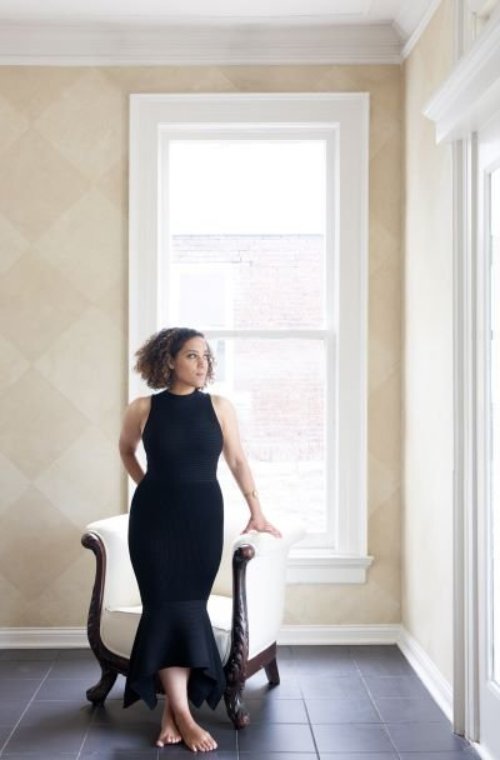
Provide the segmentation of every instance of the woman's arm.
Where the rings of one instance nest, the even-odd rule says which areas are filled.
[[[224,397],[211,395],[215,405],[221,416],[223,435],[223,455],[249,506],[251,517],[243,532],[253,529],[260,531],[267,531],[280,538],[282,533],[267,521],[262,511],[253,476],[241,444],[236,414],[233,404]]]
[[[137,484],[143,479],[144,473],[135,455],[135,452],[140,441],[145,421],[148,416],[150,408],[150,397],[140,397],[131,402],[127,407],[124,414],[121,433],[119,440],[119,449],[121,458],[128,473]]]

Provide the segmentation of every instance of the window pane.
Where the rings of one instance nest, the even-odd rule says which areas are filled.
[[[323,532],[326,528],[325,501],[326,488],[325,479],[325,362],[324,343],[319,340],[289,339],[218,339],[208,340],[217,357],[216,382],[207,388],[208,392],[219,393],[231,399],[237,411],[242,442],[259,490],[264,511],[267,506],[285,511],[306,521],[309,532]],[[221,457],[219,475],[224,492],[237,499],[243,498],[225,462]],[[224,380],[219,376],[219,355],[223,358]]]
[[[242,140],[176,141],[169,142],[169,274],[170,292],[168,321],[186,324],[204,324],[205,328],[321,328],[325,326],[325,142],[321,140]]]

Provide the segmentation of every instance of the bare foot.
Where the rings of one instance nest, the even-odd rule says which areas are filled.
[[[160,734],[155,746],[162,747],[166,744],[173,744],[181,742],[182,738],[177,727],[172,710],[171,710],[170,705],[166,705],[163,714]]]
[[[192,751],[209,751],[217,748],[217,744],[213,737],[197,723],[190,714],[182,713],[175,713],[176,724],[184,742]]]

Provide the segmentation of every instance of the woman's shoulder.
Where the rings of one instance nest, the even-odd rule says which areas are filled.
[[[236,410],[231,400],[224,396],[217,394],[210,394],[213,405],[221,420],[225,422],[233,420],[236,416]]]
[[[221,395],[217,394],[209,393],[210,396],[214,405],[219,407],[222,409],[233,408],[232,402],[227,398]]]
[[[225,435],[227,430],[230,429],[232,419],[235,415],[234,408],[230,400],[225,397],[218,394],[209,394],[213,407],[224,435]]]
[[[151,407],[151,398],[153,398],[149,395],[147,396],[143,396],[137,397],[131,401],[128,405],[126,410],[128,414],[136,416],[141,417],[148,414]]]
[[[139,397],[132,400],[126,407],[123,417],[123,426],[121,436],[121,440],[127,441],[135,446],[145,426],[151,406],[151,396]]]

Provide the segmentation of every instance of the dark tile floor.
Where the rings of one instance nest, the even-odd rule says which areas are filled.
[[[450,724],[396,646],[292,646],[279,648],[280,685],[269,690],[263,673],[255,674],[246,685],[245,700],[251,716],[252,724],[239,732],[234,730],[227,717],[222,701],[214,712],[206,706],[192,711],[218,741],[218,749],[202,755],[223,760],[414,760],[469,760],[479,757],[466,741],[453,733]],[[85,690],[97,681],[100,672],[92,654],[87,650],[1,650],[0,655],[0,757],[21,760],[139,760],[169,758],[177,760],[194,756],[184,745],[154,748],[163,706],[161,700],[153,712],[140,701],[124,711],[121,702],[124,680],[120,676],[104,706],[94,708],[86,701]]]

